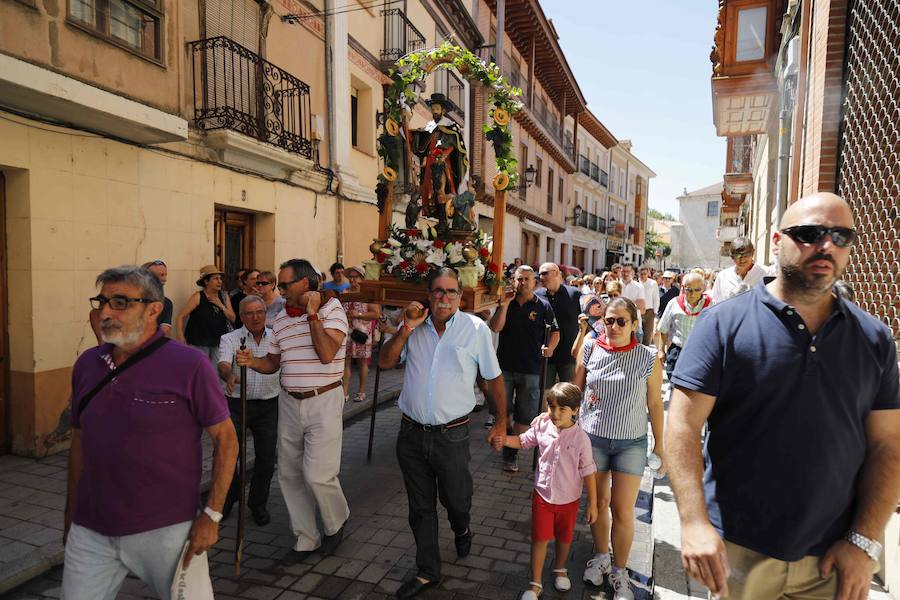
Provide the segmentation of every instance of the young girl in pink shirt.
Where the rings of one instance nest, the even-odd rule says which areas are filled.
[[[531,587],[521,596],[522,600],[537,600],[542,592],[542,573],[549,541],[555,538],[554,587],[562,593],[572,587],[565,567],[573,537],[583,485],[588,489],[586,517],[589,524],[594,522],[598,516],[596,489],[593,479],[596,471],[589,438],[576,422],[582,396],[581,389],[570,383],[558,383],[547,392],[548,411],[540,415],[532,422],[529,430],[519,435],[496,436],[492,442],[497,451],[503,446],[525,449],[539,447],[539,459],[534,478],[535,486],[532,501],[532,551],[531,556],[532,576]]]

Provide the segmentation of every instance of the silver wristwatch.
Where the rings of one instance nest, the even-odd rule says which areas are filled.
[[[214,510],[208,506],[206,506],[203,511],[210,519],[213,523],[218,523],[223,519],[223,514]]]
[[[866,553],[872,560],[877,562],[879,559],[883,548],[882,544],[877,541],[864,536],[856,531],[851,531],[846,535],[846,540]]]

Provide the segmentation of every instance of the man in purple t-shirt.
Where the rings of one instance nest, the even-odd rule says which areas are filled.
[[[100,330],[105,343],[82,354],[74,366],[72,380],[72,433],[64,530],[65,558],[62,592],[70,600],[114,599],[129,570],[139,577],[160,597],[167,599],[185,541],[191,540],[184,566],[193,556],[202,554],[217,541],[221,512],[236,462],[238,440],[213,367],[200,352],[172,340],[160,346],[103,386],[85,406],[81,401],[115,368],[163,337],[156,320],[163,306],[163,289],[158,279],[147,270],[133,265],[107,269],[96,278],[101,293],[90,301],[100,312]],[[205,428],[215,445],[212,484],[206,505],[201,512],[199,489],[202,463],[201,434]]]

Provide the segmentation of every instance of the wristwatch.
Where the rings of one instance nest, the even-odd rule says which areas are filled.
[[[873,561],[878,561],[883,549],[882,544],[877,541],[864,536],[856,531],[851,531],[846,535],[846,540],[850,543],[864,551]]]
[[[223,519],[223,514],[219,512],[215,511],[208,506],[206,506],[203,511],[214,523],[218,523]]]

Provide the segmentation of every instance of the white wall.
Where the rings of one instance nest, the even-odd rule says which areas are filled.
[[[716,236],[716,230],[719,226],[719,216],[707,216],[707,203],[711,201],[718,201],[721,211],[721,198],[719,193],[699,196],[682,196],[678,198],[679,205],[678,220],[683,225],[678,242],[680,264],[674,266],[689,268],[697,266],[713,269],[724,268],[731,266],[731,261],[726,257],[720,256],[720,243]]]

